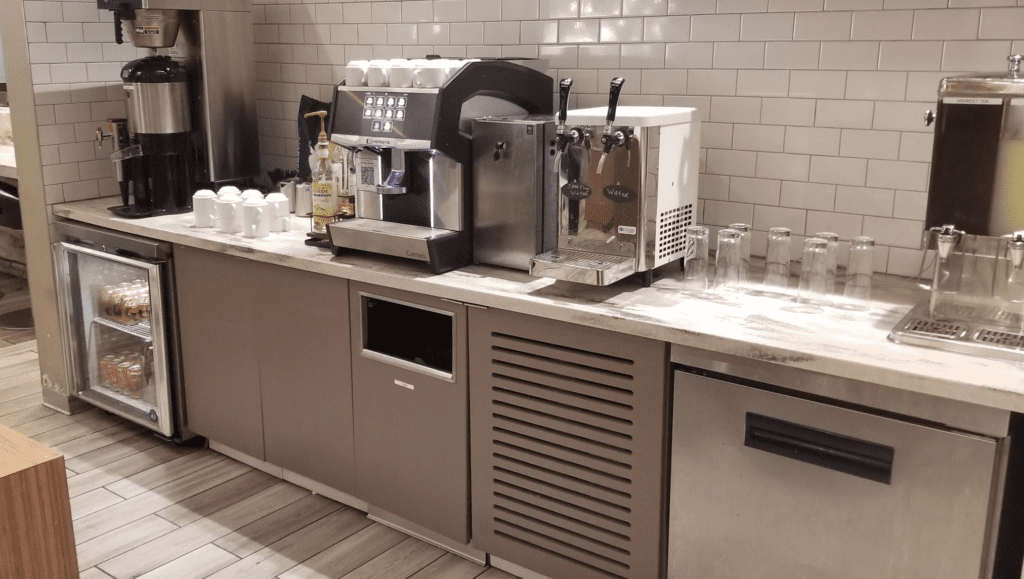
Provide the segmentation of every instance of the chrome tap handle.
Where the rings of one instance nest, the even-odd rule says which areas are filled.
[[[1008,57],[1009,65],[1009,69],[1008,71],[1011,77],[1016,78],[1020,78],[1021,74],[1021,64],[1023,59],[1024,61],[1024,56],[1017,54]]]
[[[623,85],[625,81],[622,77],[616,77],[612,79],[610,87],[608,111],[606,120],[605,135],[611,134],[616,116],[619,97]]]
[[[567,118],[568,104],[571,88],[574,81],[570,78],[563,78],[559,84],[559,102],[558,125],[558,133],[563,134]]]

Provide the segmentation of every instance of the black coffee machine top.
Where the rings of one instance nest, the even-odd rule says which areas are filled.
[[[121,78],[124,83],[167,83],[188,82],[188,73],[183,65],[167,56],[153,56],[131,61],[123,67],[121,73]]]

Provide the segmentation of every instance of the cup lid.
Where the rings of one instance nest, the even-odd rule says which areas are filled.
[[[241,197],[236,193],[229,191],[219,195],[217,201],[224,202],[232,202],[241,201]]]
[[[284,194],[280,192],[272,192],[265,197],[265,201],[270,202],[287,201],[288,197]]]
[[[217,196],[212,190],[204,189],[196,192],[193,196],[195,198],[212,198]]]
[[[229,185],[222,187],[218,190],[218,196],[222,196],[230,193],[236,195],[241,195],[241,190],[237,187]]]
[[[241,197],[244,199],[247,199],[251,197],[258,197],[262,198],[263,196],[262,192],[258,190],[254,189],[248,189],[241,193]]]
[[[261,197],[250,197],[244,201],[244,206],[264,206],[268,203]]]

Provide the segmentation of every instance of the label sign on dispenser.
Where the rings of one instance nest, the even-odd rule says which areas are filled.
[[[573,200],[583,200],[591,196],[592,190],[586,185],[577,181],[573,181],[562,186],[561,193],[566,197]]]
[[[605,197],[615,202],[622,203],[629,203],[634,201],[637,199],[637,195],[635,191],[628,187],[623,185],[609,185],[604,188],[603,192]]]
[[[411,390],[415,390],[415,386],[413,385],[399,380],[395,380],[395,384],[401,387]]]

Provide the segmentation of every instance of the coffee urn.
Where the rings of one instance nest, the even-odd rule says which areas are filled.
[[[156,54],[127,63],[122,70],[127,119],[109,119],[108,134],[97,128],[98,143],[108,139],[114,144],[112,156],[123,204],[109,209],[120,216],[134,218],[191,211],[191,196],[196,189],[249,179],[259,174],[260,164],[258,145],[251,0],[221,0],[215,3],[192,0],[96,0],[99,8],[113,11],[116,40],[122,44],[125,29],[133,46],[152,49]]]

